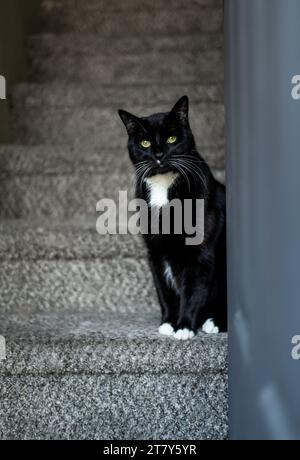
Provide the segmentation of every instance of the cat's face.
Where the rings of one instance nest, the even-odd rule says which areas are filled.
[[[176,170],[175,164],[179,162],[182,155],[188,154],[195,145],[193,135],[190,128],[188,118],[188,98],[184,95],[175,105],[170,112],[155,114],[148,117],[138,117],[120,109],[119,114],[127,130],[129,138],[128,145],[130,156],[133,163],[138,170],[139,164],[148,177],[157,174],[161,174]]]

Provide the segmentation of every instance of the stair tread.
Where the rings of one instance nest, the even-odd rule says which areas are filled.
[[[50,145],[61,144],[80,145],[86,149],[96,146],[101,149],[108,149],[125,148],[127,141],[125,129],[117,113],[116,107],[105,108],[97,107],[36,107],[27,108],[25,116],[17,110],[12,113],[12,138],[16,144],[46,144]],[[217,145],[224,142],[224,104],[217,102],[207,102],[190,106],[190,121],[198,146]],[[139,116],[161,112],[170,111],[170,105],[160,104],[153,106],[149,105],[145,106],[140,103],[132,106],[129,104],[123,107]]]
[[[55,12],[60,14],[64,11],[75,8],[83,10],[98,8],[105,9],[107,11],[141,9],[166,9],[166,4],[165,0],[146,0],[128,0],[125,2],[121,2],[118,0],[112,0],[108,3],[104,0],[90,0],[84,3],[80,0],[42,0],[42,11],[48,16]],[[189,0],[189,5],[196,7],[222,7],[223,0]],[[168,9],[172,9],[181,8],[186,6],[186,0],[168,0]]]
[[[34,145],[30,146],[26,145],[0,145],[0,175],[3,179],[8,176],[15,175],[34,175],[38,174],[51,175],[70,175],[75,173],[90,174],[106,174],[126,173],[131,174],[133,169],[125,147],[121,149],[111,149],[104,150],[100,147],[90,148],[85,149],[84,155],[82,155],[82,148],[78,148],[67,145]],[[200,150],[201,154],[209,163],[213,167],[217,169],[224,169],[224,145],[221,144],[216,146],[203,146]]]
[[[223,61],[223,52],[217,49],[194,52],[188,51],[180,52],[180,63],[178,61],[179,55],[176,50],[167,53],[151,52],[140,54],[121,54],[117,58],[113,55],[107,56],[96,53],[93,57],[85,54],[72,56],[67,53],[58,56],[50,54],[46,56],[38,56],[32,59],[28,80],[35,82],[45,82],[49,81],[70,83],[91,81],[100,84],[117,83],[133,83],[137,81],[144,83],[160,82],[167,83],[183,83],[214,82],[223,81],[224,66]]]
[[[28,313],[69,311],[72,307],[72,312],[105,311],[131,313],[139,311],[153,311],[153,309],[159,309],[158,302],[148,262],[143,258],[129,256],[123,257],[119,254],[113,257],[70,259],[30,259],[26,258],[11,260],[2,260],[0,276],[1,285],[0,298],[1,312],[6,313]]]
[[[176,35],[172,35],[165,33],[136,35],[130,36],[119,35],[107,37],[101,37],[99,34],[76,32],[72,32],[59,34],[51,33],[41,33],[32,35],[27,39],[28,49],[28,54],[31,59],[36,59],[42,57],[46,59],[50,56],[55,56],[60,57],[66,54],[70,57],[81,57],[84,55],[92,59],[95,55],[100,54],[105,57],[114,56],[118,58],[123,54],[134,55],[140,55],[151,52],[152,53],[185,52],[194,52],[207,50],[222,49],[224,41],[222,31],[214,32],[200,32],[192,34],[188,32],[184,34]]]
[[[223,103],[224,97],[223,83],[212,83],[202,84],[198,83],[166,84],[161,83],[129,84],[112,85],[114,84],[101,85],[101,89],[99,89],[99,85],[83,83],[72,83],[68,84],[60,83],[23,83],[15,86],[11,99],[13,106],[18,108],[18,110],[24,110],[30,107],[40,106],[55,107],[75,107],[80,106],[89,107],[94,106],[103,108],[108,107],[134,106],[149,101],[152,106],[161,105],[170,106],[176,102],[182,95],[187,94],[191,105],[206,102],[216,102]]]
[[[128,191],[128,199],[134,197],[134,190],[135,174],[124,145],[118,149],[104,150],[84,147],[85,155],[82,155],[82,147],[74,148],[67,146],[44,146],[24,147],[17,145],[0,147],[1,180],[0,185],[0,216],[5,217],[40,217],[44,216],[50,219],[58,219],[84,216],[88,218],[90,215],[96,223],[96,203],[103,198],[119,199],[119,191]],[[210,165],[215,176],[219,180],[224,182],[224,152],[222,147],[199,149]]]
[[[97,32],[104,37],[106,35],[111,36],[117,33],[125,35],[130,33],[134,34],[138,33],[142,34],[162,32],[166,31],[174,34],[188,31],[193,32],[204,30],[220,30],[222,26],[223,14],[222,8],[219,7],[215,8],[208,7],[198,4],[193,4],[188,8],[183,3],[176,8],[174,8],[165,2],[158,8],[148,8],[141,3],[138,8],[120,8],[112,10],[107,9],[99,3],[92,3],[86,2],[82,5],[74,6],[68,2],[64,7],[61,1],[61,8],[56,9],[48,7],[45,11],[45,21],[43,21],[43,30],[52,31],[57,33],[69,31],[92,32]]]
[[[103,312],[74,314],[73,312],[34,314],[35,315],[14,314],[0,315],[0,332],[6,339],[7,359],[1,362],[0,374],[33,374],[37,375],[79,373],[103,374],[112,373],[182,373],[225,372],[227,364],[227,334],[212,335],[200,333],[191,341],[179,341],[171,337],[164,337],[158,334],[159,312],[146,312],[141,311],[132,315],[128,314]]]
[[[128,234],[126,235],[101,235],[96,232],[96,216],[88,218],[75,218],[59,220],[41,218],[29,219],[0,219],[0,261],[6,261],[29,260],[33,261],[40,260],[89,260],[102,259],[116,257],[132,257],[134,258],[145,257],[145,251],[143,242],[141,236]]]

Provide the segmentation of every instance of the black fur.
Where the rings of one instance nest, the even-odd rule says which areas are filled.
[[[185,244],[186,234],[178,235],[172,233],[168,235],[144,235],[148,251],[150,264],[162,310],[162,323],[169,322],[175,330],[187,328],[195,332],[207,319],[212,318],[221,331],[227,331],[226,265],[225,195],[225,187],[215,180],[207,164],[197,152],[193,135],[189,125],[188,114],[188,98],[184,95],[170,112],[140,118],[120,109],[119,114],[126,127],[129,137],[128,146],[130,157],[137,170],[136,196],[149,201],[149,191],[144,179],[157,174],[163,174],[171,171],[179,173],[179,177],[168,190],[168,199],[203,198],[205,202],[205,234],[203,243],[197,246]],[[164,273],[166,261],[171,268],[176,282],[176,289],[168,284]],[[151,141],[151,148],[143,148],[140,143],[144,139]],[[169,136],[176,136],[177,140],[173,145],[166,142]]]

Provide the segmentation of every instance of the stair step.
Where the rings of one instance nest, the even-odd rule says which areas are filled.
[[[102,85],[100,89],[97,84],[64,84],[50,83],[46,84],[26,83],[16,85],[11,98],[11,103],[14,109],[23,110],[27,110],[31,107],[46,107],[50,108],[59,107],[93,107],[112,108],[140,106],[148,101],[154,106],[158,106],[171,107],[182,95],[187,94],[189,97],[191,106],[201,103],[213,102],[222,103],[224,98],[223,84],[177,84],[111,85]]]
[[[123,55],[135,55],[140,56],[151,53],[162,58],[167,54],[172,52],[183,53],[187,51],[195,53],[202,51],[214,50],[223,48],[224,38],[222,31],[217,32],[202,32],[194,34],[189,33],[185,34],[171,35],[164,33],[152,35],[122,36],[118,35],[109,37],[101,36],[98,34],[92,34],[77,32],[60,34],[44,33],[31,35],[27,40],[27,49],[28,55],[31,60],[44,59],[60,59],[66,55],[70,58],[76,59],[81,59],[85,56],[92,59],[99,55],[107,57],[114,57],[118,59]]]
[[[0,216],[12,218],[31,217],[68,218],[79,218],[83,216],[96,218],[96,203],[103,198],[113,199],[117,203],[120,191],[128,191],[128,198],[131,199],[134,195],[134,175],[129,176],[128,172],[105,175],[103,174],[90,174],[76,173],[69,175],[51,175],[39,174],[19,176],[11,176],[3,179],[0,183]],[[218,180],[224,181],[224,170],[212,170]]]
[[[1,235],[0,250],[0,280],[2,288],[0,294],[0,308],[2,312],[33,313],[41,311],[63,311],[72,308],[73,312],[95,309],[99,311],[115,311],[131,312],[140,309],[144,311],[159,311],[158,303],[141,236],[123,235],[101,235],[96,232],[96,218],[91,220],[71,219],[63,221],[28,219],[7,220],[0,222]]]
[[[7,360],[0,362],[1,388],[0,426],[1,438],[12,439],[167,439],[224,439],[228,436],[227,417],[227,340],[224,334],[215,336],[200,334],[189,342],[179,342],[172,338],[160,337],[157,332],[159,317],[155,314],[140,311],[140,315],[101,314],[97,312],[77,314],[68,312],[33,315],[3,315],[0,319],[0,333],[6,337],[7,347]]]
[[[2,289],[0,295],[1,312],[20,313],[35,313],[43,311],[64,311],[72,309],[73,312],[80,311],[86,312],[95,309],[99,311],[131,312],[144,311],[159,311],[158,303],[147,261],[143,258],[139,259],[132,257],[118,257],[114,258],[66,260],[61,259],[55,260],[1,260],[1,272],[0,277]]]
[[[26,116],[17,110],[12,115],[12,136],[14,143],[23,144],[44,144],[48,145],[67,144],[81,146],[87,149],[93,148],[106,149],[123,149],[127,142],[127,135],[115,108],[79,107],[74,108],[70,107],[31,107],[26,110]],[[190,108],[190,121],[198,146],[216,145],[224,143],[224,106],[220,103],[201,103]],[[151,108],[146,104],[142,106],[132,106],[128,104],[122,107],[140,116],[170,110],[169,106],[159,105]]]
[[[117,257],[138,258],[146,258],[146,253],[141,235],[100,235],[96,230],[96,219],[78,219],[73,219],[60,220],[48,219],[5,219],[0,221],[0,231],[1,235],[0,244],[0,261],[3,262],[7,261],[11,262],[16,261],[59,261],[57,260],[68,261],[89,260],[93,261],[111,259]]]
[[[88,55],[69,56],[67,53],[57,57],[51,55],[46,59],[39,57],[31,61],[31,70],[29,76],[30,81],[42,83],[52,81],[63,83],[92,82],[99,84],[132,84],[137,83],[141,84],[150,83],[210,83],[223,81],[223,53],[219,50],[208,51],[179,53],[175,52],[165,53],[146,53],[142,55],[126,54],[118,56],[105,56],[98,54],[92,58]]]
[[[118,11],[149,10],[147,11],[166,9],[166,4],[165,0],[138,0],[128,0],[125,2],[121,2],[118,0],[110,0],[109,3],[104,0],[90,0],[84,3],[80,0],[43,0],[41,3],[41,10],[42,16],[49,18],[53,15],[62,16],[65,14],[73,14],[74,10],[76,10],[76,14],[92,14],[97,9],[114,12]],[[223,5],[223,0],[189,0],[189,6],[194,8],[205,7],[218,8],[222,9]],[[168,0],[168,8],[171,10],[180,9],[186,6],[186,0]]]
[[[82,148],[73,148],[67,145],[58,145],[54,146],[36,145],[31,146],[17,145],[0,145],[0,176],[2,180],[12,176],[49,175],[59,175],[86,174],[90,173],[99,174],[106,176],[110,174],[119,174],[128,171],[129,177],[133,171],[126,148],[104,150],[99,147],[92,149],[85,149],[83,154]],[[224,145],[203,147],[200,150],[202,156],[206,159],[210,166],[216,170],[222,170],[225,168],[224,155]]]
[[[18,156],[15,157],[17,165],[20,169],[11,173],[2,172],[2,178],[0,182],[0,216],[12,218],[30,217],[69,218],[73,217],[90,216],[96,218],[96,203],[103,198],[108,198],[118,202],[120,191],[127,191],[129,200],[134,196],[135,175],[127,154],[124,149],[124,160],[119,164],[119,156],[113,157],[113,152],[108,152],[108,157],[105,163],[100,166],[101,173],[94,171],[90,172],[89,169],[93,169],[93,163],[88,164],[87,171],[85,161],[74,170],[75,163],[71,167],[60,158],[57,163],[52,166],[50,161],[41,172],[29,171],[35,165],[30,163],[23,166],[22,161],[18,165]],[[224,168],[214,169],[212,170],[218,180],[224,182]],[[103,157],[103,152],[96,160],[96,166]],[[62,160],[64,170],[59,171],[60,160]],[[36,167],[44,168],[38,159]],[[12,167],[16,165],[11,157]]]
[[[62,32],[72,32],[74,31],[100,33],[100,36],[123,35],[167,33],[176,35],[188,32],[191,33],[203,31],[213,31],[220,30],[222,26],[223,16],[223,11],[219,4],[217,8],[208,7],[195,3],[187,8],[186,4],[178,2],[174,6],[168,2],[161,3],[157,7],[153,7],[154,1],[150,7],[150,1],[129,7],[126,1],[126,7],[108,8],[104,5],[95,1],[82,3],[64,2],[57,3],[53,6],[47,2],[42,10],[42,30],[59,33]]]
[[[125,148],[121,150],[85,150],[85,155],[82,155],[82,149],[60,146],[54,147],[36,146],[32,147],[14,146],[1,146],[0,151],[1,178],[0,185],[0,217],[29,217],[69,218],[73,217],[90,216],[96,221],[96,203],[103,198],[119,199],[119,191],[128,191],[128,197],[132,198],[134,194],[134,171]],[[208,161],[217,179],[224,182],[224,159],[222,147],[214,148],[203,149],[203,155]]]
[[[0,423],[1,439],[20,440],[109,440],[192,440],[216,440],[228,438],[227,404],[227,377],[222,373],[209,373],[204,375],[182,374],[106,374],[102,375],[92,374],[74,374],[62,372],[58,374],[37,377],[29,375],[7,376],[1,377],[0,390],[1,403],[0,412]]]
[[[155,374],[163,372],[200,374],[204,372],[215,372],[226,371],[227,349],[227,334],[207,334],[199,332],[193,341],[179,341],[171,337],[161,336],[158,332],[160,317],[158,312],[142,312],[133,315],[117,312],[100,312],[96,310],[91,312],[74,313],[74,311],[41,313],[32,315],[18,315],[14,314],[0,315],[0,334],[7,338],[7,360],[1,363],[0,374],[2,375],[8,372],[13,375],[26,374],[35,375],[65,372],[119,374],[124,372],[131,373],[142,373],[151,372]],[[38,346],[41,354],[39,362],[34,352]],[[186,356],[184,362],[180,361],[179,356]],[[124,349],[120,360],[120,348]],[[55,359],[48,359],[54,353]]]
[[[110,175],[73,173],[72,175],[50,175],[38,174],[22,176],[13,176],[5,178],[0,184],[0,217],[35,217],[33,216],[54,218],[90,216],[96,216],[96,203],[103,198],[118,199],[119,190],[129,190],[131,197],[133,194],[133,179],[126,174],[110,174]]]

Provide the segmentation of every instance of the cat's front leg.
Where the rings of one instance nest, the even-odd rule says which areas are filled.
[[[150,261],[151,268],[155,285],[160,304],[161,305],[162,317],[161,323],[159,327],[159,333],[163,335],[167,335],[169,336],[173,335],[178,319],[179,312],[180,298],[178,294],[170,282],[166,269],[165,263],[160,259],[151,258]]]
[[[201,263],[196,262],[185,269],[182,280],[179,317],[173,334],[176,339],[185,340],[192,338],[196,334],[198,325],[198,319],[207,314],[207,305],[213,277],[214,259],[213,254],[206,254],[206,257],[202,259]]]

